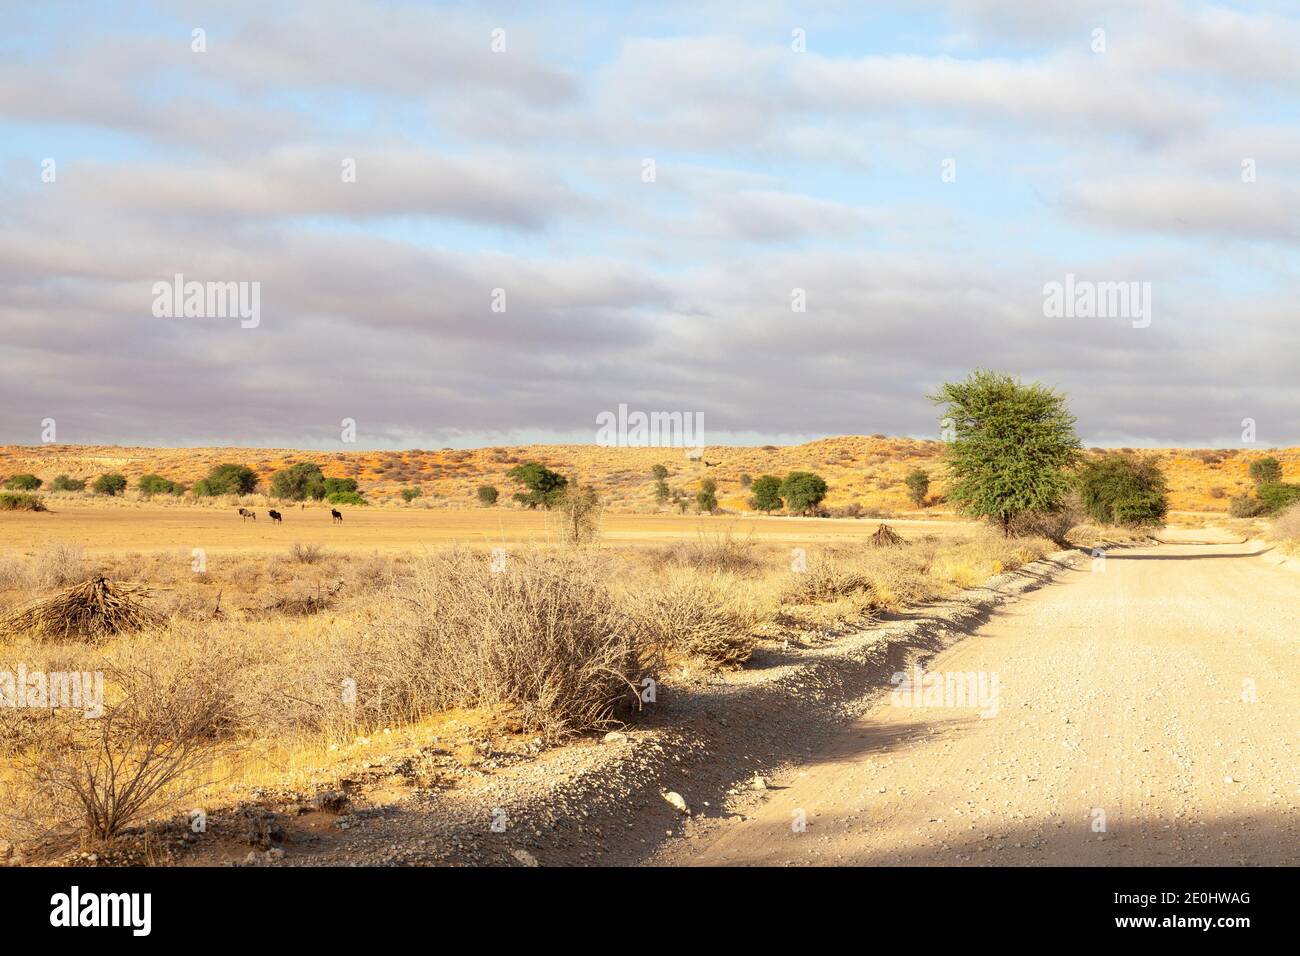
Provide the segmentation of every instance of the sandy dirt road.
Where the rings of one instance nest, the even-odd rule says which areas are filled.
[[[664,847],[654,862],[717,865],[1031,865],[1300,864],[1300,573],[1267,565],[1250,544],[1184,544],[1207,531],[1165,537],[1181,543],[1113,552],[1095,570],[1089,561],[998,614],[976,632],[929,662],[928,673],[995,675],[999,678],[996,715],[983,718],[970,706],[905,706],[890,695],[806,763],[778,776],[743,818],[713,822]]]

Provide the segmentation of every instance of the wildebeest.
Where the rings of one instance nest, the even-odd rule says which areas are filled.
[[[282,516],[279,512],[274,510],[270,510],[269,515],[272,521],[279,524],[282,520]]]
[[[342,513],[335,509],[331,509],[332,518],[333,522],[337,523],[341,523],[343,519]]]
[[[256,521],[256,515],[253,511],[241,507],[238,509],[238,513],[241,517],[241,519],[246,520],[250,518]]]

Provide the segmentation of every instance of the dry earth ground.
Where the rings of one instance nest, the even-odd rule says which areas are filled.
[[[297,541],[342,551],[390,553],[460,543],[477,547],[545,542],[550,536],[549,516],[542,512],[510,509],[439,510],[342,507],[344,523],[333,525],[329,506],[282,506],[283,524],[273,524],[261,508],[256,521],[243,521],[234,509],[144,504],[128,507],[58,498],[48,500],[49,513],[13,512],[0,515],[0,549],[26,552],[54,540],[78,544],[91,554],[118,551],[149,553],[204,548],[209,554],[281,552]],[[753,536],[756,542],[821,543],[859,539],[875,532],[881,522],[869,519],[807,519],[782,517],[607,514],[602,522],[602,539],[614,544],[660,544],[670,540],[730,532],[739,537]],[[975,526],[968,522],[952,520],[890,520],[899,530],[955,536],[971,534]]]

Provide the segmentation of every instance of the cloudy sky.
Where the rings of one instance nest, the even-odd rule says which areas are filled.
[[[597,414],[618,408],[703,413],[709,443],[747,443],[878,432],[938,437],[929,391],[979,365],[1065,389],[1090,444],[1242,445],[1242,419],[1254,419],[1260,446],[1300,444],[1300,13],[1292,3],[1218,4],[1158,0],[965,0],[896,2],[660,2],[653,5],[369,2],[41,2],[0,10],[0,443],[36,444],[49,417],[64,442],[339,447],[341,420],[355,419],[359,447],[431,447],[595,439]],[[1149,324],[1127,315],[1045,316],[1043,287],[1071,275],[1082,283],[1150,282]],[[258,282],[260,319],[155,315],[155,282]]]

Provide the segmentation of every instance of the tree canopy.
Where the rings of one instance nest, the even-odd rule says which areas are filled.
[[[1071,486],[1070,471],[1079,459],[1081,445],[1075,431],[1076,420],[1067,407],[1065,396],[1039,383],[1025,384],[1006,374],[980,369],[970,374],[964,381],[945,384],[930,398],[944,407],[943,420],[951,436],[944,455],[952,478],[947,497],[967,514],[994,520],[1009,534],[1012,520],[1022,512],[1058,512]]]

